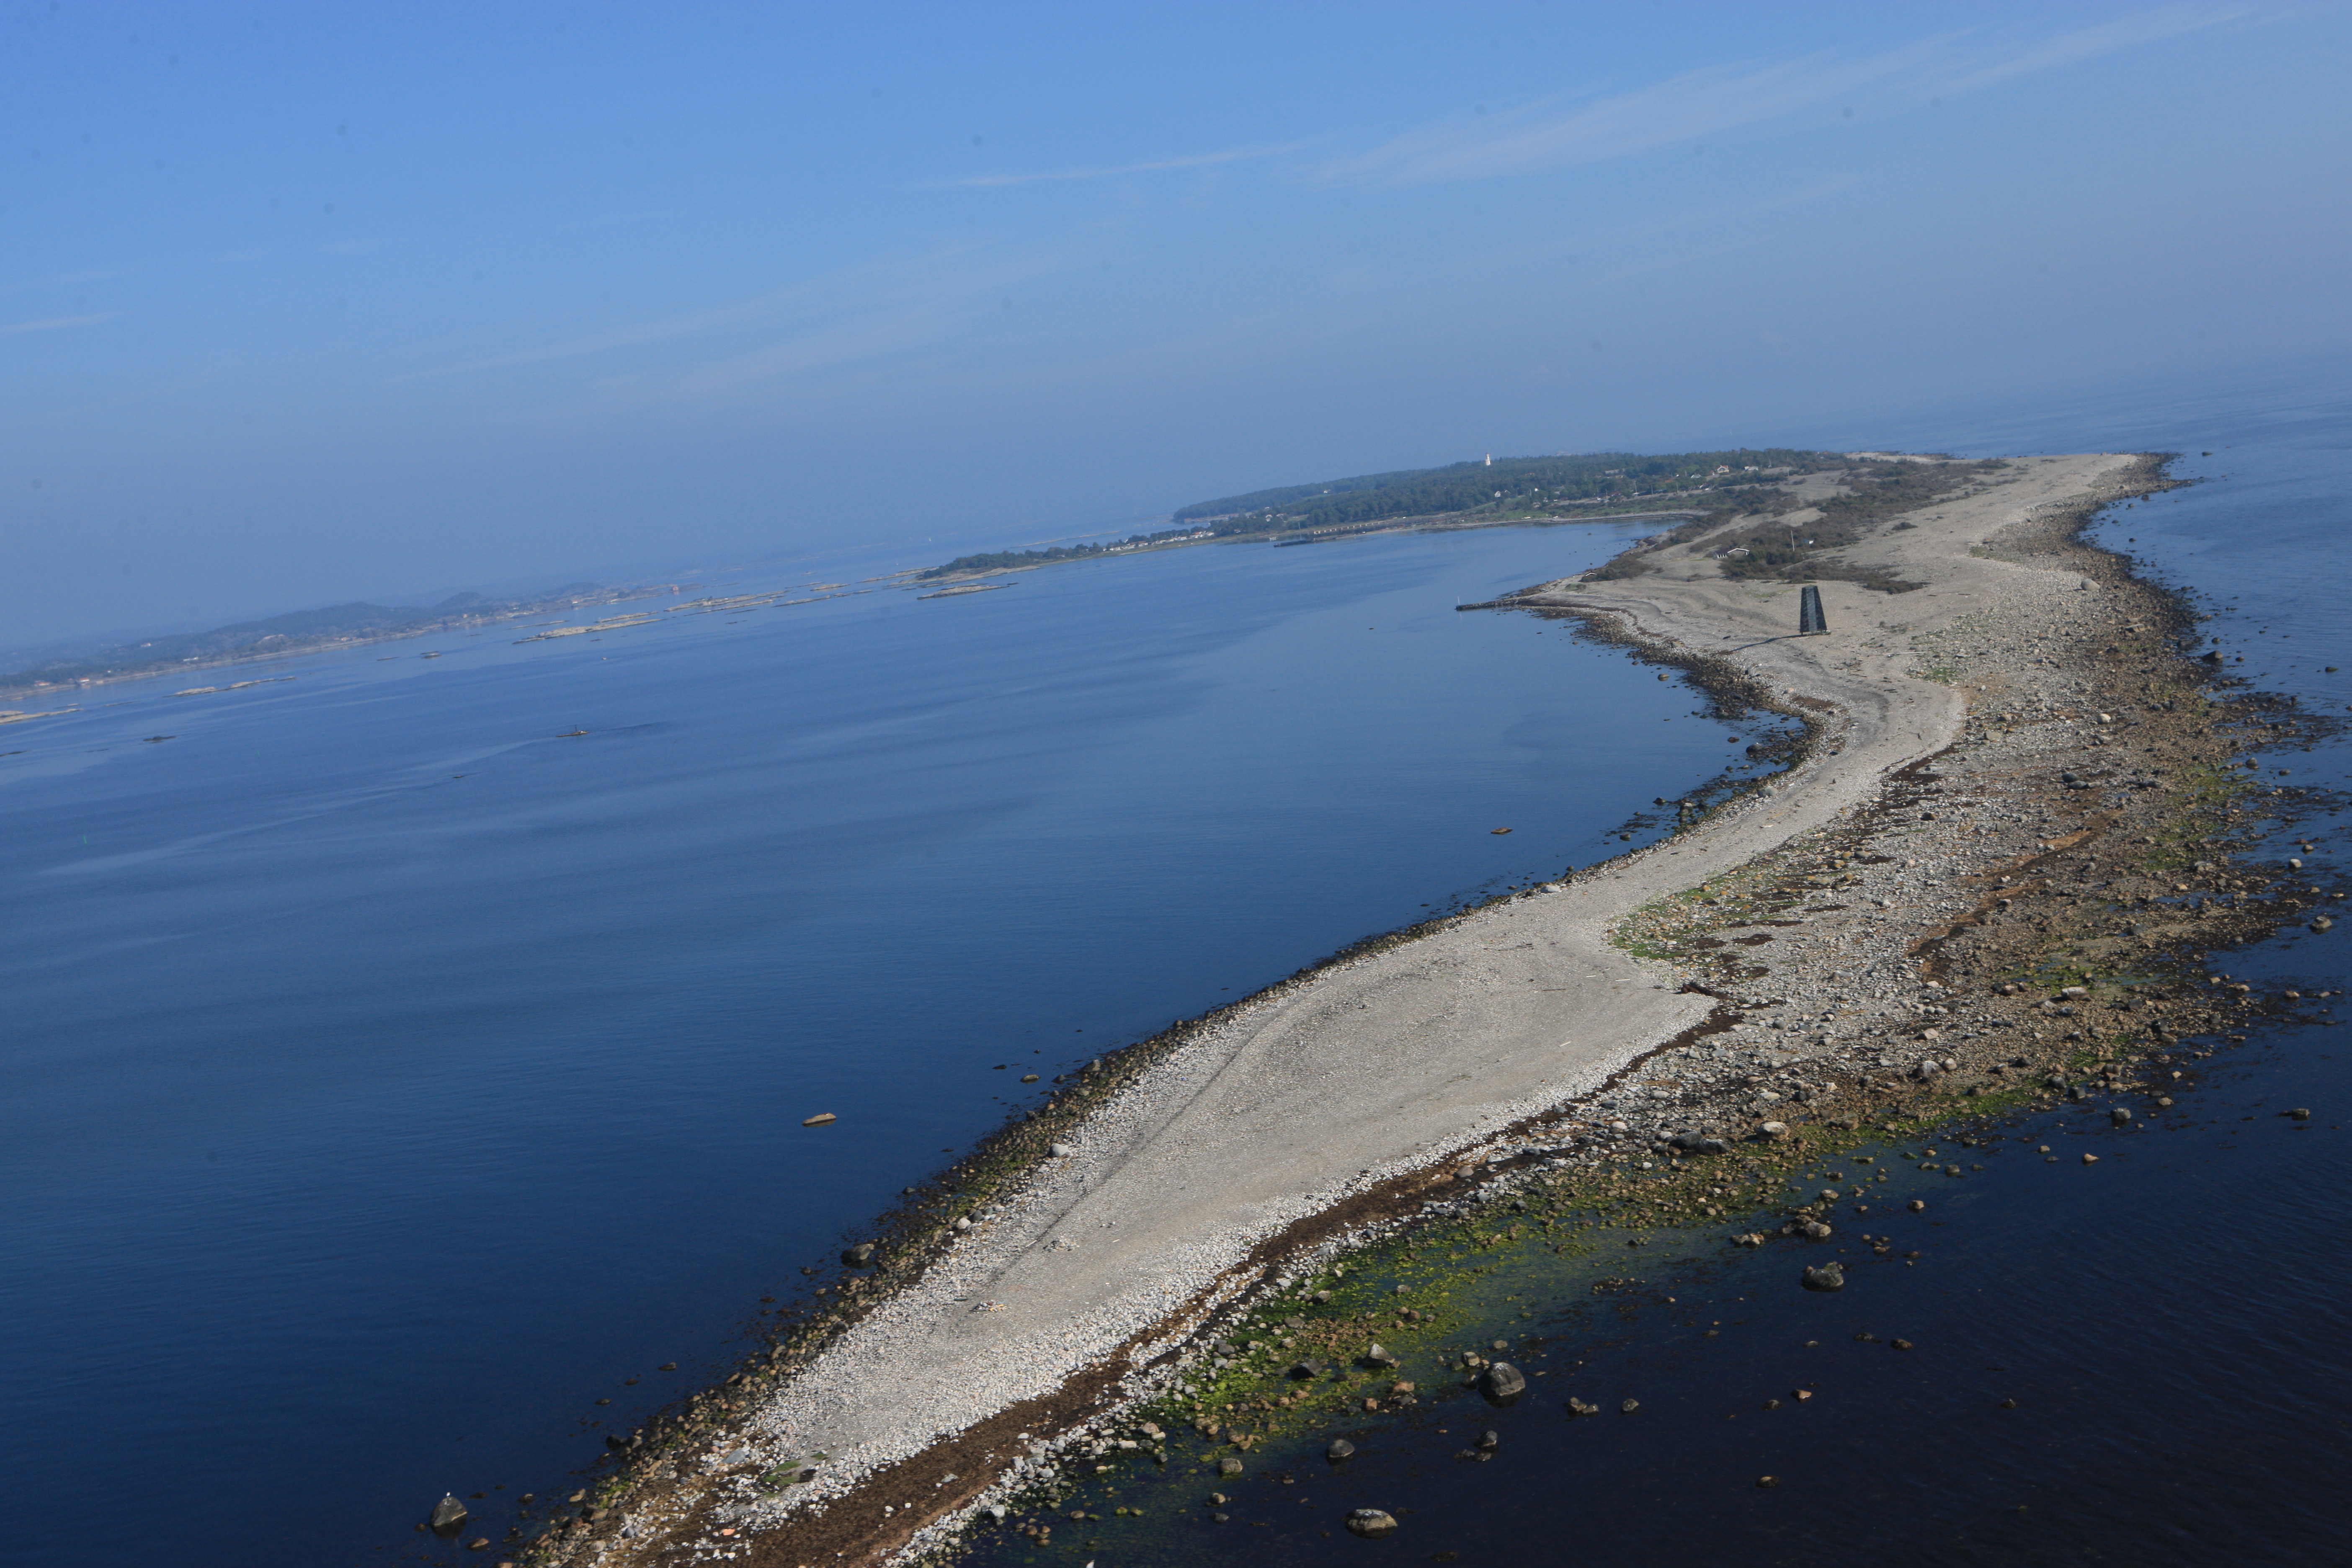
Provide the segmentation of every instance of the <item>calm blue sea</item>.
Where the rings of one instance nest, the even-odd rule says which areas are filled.
[[[1621,824],[1735,759],[1749,731],[1701,718],[1691,691],[1557,626],[1454,606],[1597,563],[1643,524],[1372,539],[1307,548],[1217,547],[1055,567],[1001,592],[928,603],[894,592],[515,647],[509,635],[415,640],[225,675],[298,678],[235,692],[172,697],[180,680],[93,690],[79,714],[0,728],[0,996],[5,997],[0,1338],[10,1396],[0,1467],[24,1499],[5,1555],[38,1563],[318,1564],[441,1549],[411,1529],[444,1490],[492,1493],[474,1509],[495,1538],[516,1492],[569,1490],[601,1436],[740,1353],[762,1300],[1007,1116],[1023,1067],[1051,1072],[1230,999],[1435,905],[1614,853]]]

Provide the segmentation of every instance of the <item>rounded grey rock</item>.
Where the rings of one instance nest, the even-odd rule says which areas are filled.
[[[446,1537],[455,1535],[459,1531],[468,1517],[468,1511],[464,1504],[452,1494],[446,1495],[434,1508],[428,1521],[429,1527],[434,1533]]]
[[[1363,1539],[1380,1539],[1393,1534],[1398,1528],[1398,1522],[1391,1515],[1381,1510],[1363,1508],[1351,1510],[1346,1521],[1346,1528],[1352,1533]]]
[[[1525,1394],[1528,1385],[1526,1376],[1509,1363],[1496,1362],[1486,1369],[1479,1376],[1477,1384],[1480,1394],[1490,1404],[1500,1406],[1513,1404]]]

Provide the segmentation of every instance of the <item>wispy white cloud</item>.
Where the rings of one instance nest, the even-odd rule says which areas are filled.
[[[1298,150],[1302,142],[1280,145],[1238,149],[1131,164],[1033,173],[1015,173],[976,175],[951,183],[967,187],[1003,187],[1045,182],[1089,180],[1211,166],[1274,156]]]
[[[606,357],[614,364],[578,383],[603,409],[688,402],[722,403],[752,396],[765,386],[876,363],[956,340],[978,312],[988,312],[1023,285],[1068,270],[1068,258],[1049,255],[991,256],[972,247],[954,247],[809,279],[764,294],[704,309],[619,324],[486,355],[478,354],[398,377],[413,381]]]
[[[100,323],[120,317],[123,312],[116,310],[72,316],[51,318],[0,324],[0,335],[8,335],[61,330]]]
[[[1844,98],[1857,90],[1916,72],[1949,48],[1949,40],[1939,37],[1855,61],[1817,55],[1760,66],[1708,68],[1562,112],[1556,99],[1477,121],[1412,131],[1360,157],[1333,164],[1324,172],[1337,180],[1367,179],[1400,184],[1488,178],[1606,161],[1775,119]]]
[[[19,292],[32,289],[69,288],[95,281],[108,280],[133,275],[139,268],[128,267],[100,268],[0,282],[0,292]]]
[[[1978,68],[1948,83],[1945,90],[1957,94],[2039,71],[2063,68],[2125,49],[2241,19],[2246,13],[2177,5],[2120,16],[2097,26],[2065,33],[2017,55]]]
[[[2242,11],[2177,5],[2122,16],[2022,47],[1977,31],[1945,33],[1855,59],[1818,53],[1792,59],[1707,68],[1570,108],[1556,97],[1496,115],[1412,130],[1361,155],[1332,163],[1320,172],[1328,180],[1401,184],[1486,179],[1608,161],[1853,101],[1857,97],[1905,89],[1915,97],[1958,94],[2236,20]]]

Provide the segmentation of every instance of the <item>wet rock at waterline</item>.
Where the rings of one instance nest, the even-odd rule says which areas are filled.
[[[1346,1521],[1346,1528],[1352,1533],[1363,1539],[1381,1539],[1395,1533],[1399,1524],[1392,1516],[1381,1510],[1363,1508],[1351,1510]]]
[[[1345,1438],[1334,1438],[1327,1447],[1326,1458],[1328,1461],[1336,1464],[1352,1457],[1357,1450],[1354,1445]]]
[[[1481,1394],[1490,1404],[1500,1406],[1513,1404],[1527,1392],[1527,1381],[1523,1373],[1508,1363],[1497,1362],[1486,1368],[1478,1377],[1478,1388]]]
[[[1842,1264],[1833,1261],[1819,1266],[1807,1266],[1802,1271],[1801,1283],[1805,1289],[1821,1292],[1832,1292],[1843,1289],[1846,1286]]]
[[[876,1243],[862,1243],[844,1250],[840,1257],[843,1264],[854,1268],[865,1268],[871,1265],[876,1250]]]
[[[468,1517],[468,1511],[463,1503],[452,1494],[446,1495],[434,1508],[427,1522],[433,1533],[445,1537],[453,1537],[459,1531]]]

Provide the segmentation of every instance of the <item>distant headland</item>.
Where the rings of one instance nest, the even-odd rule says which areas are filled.
[[[163,636],[100,647],[88,654],[53,658],[0,676],[0,694],[53,696],[66,690],[114,681],[328,651],[389,639],[447,631],[468,630],[519,618],[670,593],[676,584],[613,588],[583,582],[529,597],[498,599],[464,592],[425,608],[354,602],[223,626],[201,632]]]
[[[929,584],[1074,560],[1213,542],[1269,541],[1284,545],[1402,528],[1476,527],[1512,523],[1579,521],[1695,508],[1725,517],[1757,509],[1752,503],[1783,480],[1852,462],[1846,455],[1783,447],[1656,455],[1619,452],[1470,460],[1432,468],[1397,470],[1265,489],[1186,505],[1171,513],[1169,526],[1118,539],[965,554],[916,574]]]

